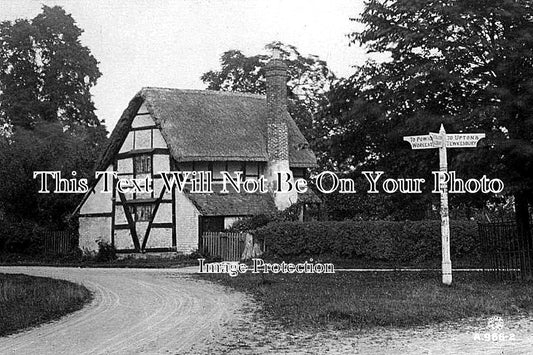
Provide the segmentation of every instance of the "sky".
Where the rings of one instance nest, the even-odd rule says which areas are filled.
[[[89,1],[57,0],[0,0],[0,21],[21,18],[32,18],[40,12],[43,4],[49,6],[60,5],[74,18],[78,26],[84,30],[81,40],[82,44],[88,47],[99,62],[99,68],[102,74],[96,86],[91,90],[99,119],[105,121],[107,128],[110,132],[130,100],[141,88],[149,86],[188,89],[206,89],[199,77],[205,72],[219,68],[221,54],[230,49],[238,49],[248,56],[265,52],[264,46],[273,41],[279,41],[296,46],[303,55],[317,55],[328,63],[331,70],[340,78],[353,74],[353,65],[362,64],[368,56],[363,48],[353,45],[349,47],[348,33],[361,29],[361,24],[349,20],[361,14],[364,0],[157,0],[93,0]]]

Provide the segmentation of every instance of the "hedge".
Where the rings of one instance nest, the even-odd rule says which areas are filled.
[[[375,260],[410,262],[419,262],[427,260],[434,260],[441,257],[441,244],[440,221],[434,220],[422,221],[351,221],[329,222],[274,222],[254,231],[254,235],[265,243],[266,249],[270,255],[280,257],[297,257],[319,255],[325,255],[342,258],[363,258]],[[479,258],[479,247],[477,241],[477,223],[470,221],[455,221],[450,224],[451,236],[451,250],[452,258]]]
[[[33,222],[27,221],[0,221],[0,253],[11,253],[34,254],[39,253],[42,247],[41,238],[43,229]]]

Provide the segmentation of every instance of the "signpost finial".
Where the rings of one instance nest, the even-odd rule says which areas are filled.
[[[439,132],[440,134],[445,133],[446,133],[444,127],[442,123],[441,124]]]

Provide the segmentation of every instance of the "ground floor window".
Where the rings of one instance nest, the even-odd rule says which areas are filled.
[[[134,221],[138,221],[140,222],[144,221],[148,221],[151,219],[153,211],[153,207],[155,207],[151,204],[138,204],[140,205],[130,206],[130,212],[133,217]]]

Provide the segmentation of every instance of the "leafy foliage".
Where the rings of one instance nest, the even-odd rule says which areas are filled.
[[[384,170],[392,176],[414,176],[428,179],[438,160],[436,150],[414,151],[402,140],[404,136],[437,132],[442,122],[448,132],[485,132],[487,137],[477,149],[449,149],[449,167],[465,178],[478,177],[485,175],[501,178],[507,187],[506,193],[531,197],[533,186],[533,39],[533,9],[530,1],[485,0],[481,1],[456,0],[434,1],[384,0],[372,0],[367,2],[364,12],[357,20],[365,25],[364,30],[350,34],[351,42],[363,45],[371,52],[386,53],[390,59],[380,63],[369,61],[357,69],[354,75],[335,84],[328,96],[329,104],[322,112],[329,126],[337,126],[326,143],[330,156],[330,165],[341,171],[350,171],[355,169]],[[456,197],[460,203],[469,204],[472,196]],[[476,196],[472,203],[479,205],[485,200],[484,196]]]
[[[265,213],[256,215],[239,220],[234,223],[231,227],[229,231],[232,232],[246,232],[253,231],[270,223],[275,222],[298,221],[300,216],[300,212],[302,207],[302,203],[295,203],[290,206],[282,211],[277,211],[270,213]]]
[[[42,248],[41,235],[42,237],[42,229],[35,223],[27,220],[17,221],[10,220],[12,221],[2,221],[2,227],[0,230],[0,250],[2,254],[6,253],[7,254],[12,253],[30,255],[34,255],[40,252]]]
[[[0,139],[0,178],[3,182],[0,186],[0,209],[9,216],[37,221],[42,224],[52,225],[56,228],[63,228],[66,221],[66,216],[72,212],[81,198],[81,194],[38,194],[40,180],[33,178],[33,171],[60,171],[63,178],[70,179],[74,177],[70,173],[76,170],[76,178],[90,176],[94,165],[94,160],[106,139],[106,133],[104,127],[77,127],[76,131],[64,131],[60,123],[50,123],[40,122],[31,130],[19,128],[14,136],[9,139]]]
[[[61,171],[63,178],[72,179],[71,172],[76,171],[76,178],[91,176],[95,161],[106,140],[107,131],[95,115],[90,90],[100,75],[96,60],[87,48],[80,43],[81,30],[72,17],[59,7],[43,6],[43,11],[31,20],[22,19],[0,23],[0,124],[0,197],[0,213],[13,221],[24,220],[60,228],[65,227],[66,216],[73,211],[80,198],[81,194],[39,194],[39,180],[33,177],[34,171]]]
[[[288,67],[289,79],[287,83],[288,101],[288,109],[298,126],[313,148],[317,150],[319,141],[325,140],[328,133],[327,129],[316,114],[325,103],[327,91],[335,80],[335,76],[328,67],[325,61],[314,55],[303,56],[295,46],[272,41],[266,48],[276,47],[280,49],[281,55]],[[247,56],[238,50],[228,50],[220,57],[221,69],[204,73],[201,78],[209,90],[244,92],[258,94],[265,94],[266,90],[263,66],[270,60],[270,55],[259,55]]]
[[[98,69],[96,60],[87,48],[80,43],[81,29],[76,26],[74,19],[60,7],[43,6],[43,11],[32,20],[20,19],[13,22],[7,21],[0,23],[0,117],[3,122],[8,122],[16,126],[31,128],[38,120],[63,122],[68,125],[79,123],[86,125],[99,125],[100,123],[94,113],[94,105],[89,91],[101,74]]]
[[[421,262],[440,258],[441,249],[440,232],[440,221],[429,221],[405,221],[401,222],[387,221],[354,221],[332,222],[279,222],[271,223],[255,231],[254,235],[261,240],[265,241],[267,251],[270,255],[285,258],[316,256],[325,256],[341,258],[359,258],[397,262]],[[479,260],[480,250],[477,241],[477,226],[475,222],[467,221],[455,221],[450,224],[453,240],[451,252],[453,258],[462,258],[467,257]]]

